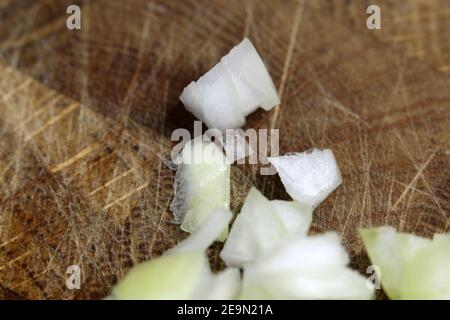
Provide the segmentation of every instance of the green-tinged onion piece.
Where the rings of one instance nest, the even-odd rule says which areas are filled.
[[[432,240],[405,233],[397,233],[395,229],[387,226],[360,230],[364,244],[372,263],[379,267],[381,284],[388,297],[392,299],[450,299],[450,235],[436,234]]]
[[[181,229],[191,233],[195,232],[203,223],[209,214],[213,209],[218,208],[229,209],[230,199],[230,165],[227,160],[221,149],[212,142],[203,141],[201,136],[192,140],[186,144],[177,162],[179,164],[176,175],[175,184],[175,197],[171,205],[171,209],[174,214],[175,221],[181,223]],[[224,241],[228,232],[228,225],[220,235],[217,240]]]
[[[206,259],[203,252],[191,252],[177,255],[170,255],[164,256],[145,262],[133,267],[115,287],[112,293],[114,298],[119,299],[145,300],[152,299],[189,299],[198,285],[202,281],[206,268]]]
[[[349,258],[345,250],[340,243],[339,236],[335,233],[330,232],[324,234],[307,237],[299,236],[285,240],[259,259],[253,264],[247,265],[244,269],[243,285],[240,298],[243,299],[373,299],[373,288],[368,285],[367,279],[347,266]]]
[[[236,297],[240,288],[240,273],[238,269],[230,268],[214,275],[211,271],[204,250],[214,241],[231,220],[231,212],[221,209],[217,209],[212,212],[205,221],[205,225],[200,228],[198,232],[193,234],[174,248],[170,250],[160,257],[134,266],[114,288],[110,297],[116,299],[136,299],[140,300],[153,299],[232,299]]]
[[[247,197],[240,213],[234,222],[227,240],[221,253],[221,257],[225,262],[229,266],[243,267],[245,265],[253,262],[259,257],[271,249],[279,242],[293,235],[306,235],[310,226],[312,217],[312,207],[292,201],[286,201],[276,200],[270,201],[255,188],[252,188]]]

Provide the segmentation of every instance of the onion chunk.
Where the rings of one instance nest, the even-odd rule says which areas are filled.
[[[245,124],[245,117],[260,107],[269,110],[279,104],[280,100],[271,78],[264,64],[250,40],[246,38],[226,55],[209,71],[195,82],[191,82],[182,92],[180,99],[188,110],[201,120],[210,128],[224,129],[239,128]]]
[[[253,264],[244,267],[243,285],[240,297],[242,299],[373,299],[373,288],[368,285],[365,277],[347,267],[349,258],[345,250],[341,245],[339,237],[336,233],[330,232],[325,234],[306,237],[297,236],[280,243],[269,252],[260,258]]]
[[[229,211],[218,209],[211,214],[197,233],[193,234],[160,257],[134,266],[114,288],[110,297],[116,299],[137,299],[141,300],[156,299],[234,299],[238,294],[241,283],[239,270],[234,268],[227,269],[217,274],[211,272],[205,253],[206,249],[230,222],[232,215]]]
[[[181,223],[181,229],[191,233],[196,231],[203,223],[209,214],[216,208],[229,209],[230,199],[230,165],[222,151],[212,142],[205,142],[199,137],[188,142],[182,151],[177,163],[179,164],[175,179],[175,196],[170,208],[174,214],[175,222]],[[226,237],[228,232],[228,226],[217,240],[223,241]]]
[[[387,226],[368,229],[361,229],[360,233],[367,251],[372,263],[380,268],[381,285],[390,299],[450,299],[450,235],[436,234],[432,240],[405,233],[397,233],[395,229]]]
[[[314,149],[301,153],[288,154],[284,156],[268,158],[269,162],[275,167],[289,195],[295,200],[299,202],[308,204],[314,208],[319,204],[333,191],[342,183],[340,171],[335,159],[333,153],[330,149],[321,150],[317,149]]]
[[[307,205],[301,204],[291,201],[284,201],[278,200],[270,201],[261,194],[256,188],[252,188],[246,199],[240,214],[237,216],[220,256],[228,266],[236,266],[241,267],[254,261],[284,239],[293,235],[306,235],[310,226],[312,217],[312,209]]]

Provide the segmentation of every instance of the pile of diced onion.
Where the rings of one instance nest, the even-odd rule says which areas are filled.
[[[186,144],[179,157],[175,183],[175,197],[171,206],[176,222],[191,235],[160,257],[140,264],[132,268],[114,288],[110,297],[118,299],[370,299],[374,297],[375,286],[363,275],[349,267],[349,258],[336,232],[308,235],[314,209],[341,184],[342,180],[338,165],[332,151],[315,149],[304,152],[269,158],[292,201],[268,200],[257,188],[252,188],[230,229],[233,214],[230,210],[230,164],[222,150],[212,142],[198,137]],[[256,50],[248,39],[244,39],[203,76],[186,87],[180,97],[186,108],[211,128],[225,129],[242,127],[246,117],[259,107],[269,110],[280,102],[271,78]],[[373,264],[377,266],[378,276],[387,295],[393,299],[450,298],[450,235],[437,235],[431,240],[396,232],[391,226],[361,230],[362,238]],[[220,256],[228,268],[218,273],[212,273],[205,252],[214,241],[224,242]]]

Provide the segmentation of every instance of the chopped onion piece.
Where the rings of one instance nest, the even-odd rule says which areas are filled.
[[[372,262],[380,268],[381,276],[381,283],[386,294],[392,299],[399,299],[400,293],[405,261],[410,259],[414,255],[416,251],[428,245],[429,240],[420,237],[412,236],[405,234],[398,234],[394,228],[386,226],[372,229],[361,229],[360,233],[369,256]]]
[[[209,214],[205,221],[196,232],[193,233],[187,238],[178,244],[173,248],[167,251],[166,254],[175,254],[196,251],[205,251],[216,239],[220,237],[224,229],[228,228],[228,225],[232,218],[232,214],[229,210],[225,210],[220,208],[216,208]]]
[[[270,201],[261,194],[256,188],[252,188],[246,199],[241,211],[234,222],[227,240],[221,253],[221,257],[228,266],[236,266],[241,267],[252,262],[275,246],[281,240],[293,235],[306,235],[310,225],[312,217],[312,209],[307,205],[301,204],[291,201],[279,201],[281,200]]]
[[[402,299],[441,299],[450,300],[450,235],[445,236],[435,235],[433,241],[425,248],[417,252],[405,266],[401,296]]]
[[[222,61],[231,75],[234,84],[239,96],[244,102],[245,108],[244,115],[250,114],[260,106],[267,111],[280,103],[277,92],[270,76],[261,58],[253,45],[249,39],[245,38],[241,43],[230,50],[229,54],[223,57]]]
[[[203,118],[199,118],[206,123],[208,127],[222,129],[240,127],[245,123],[245,116],[241,113],[242,103],[238,96],[232,92],[233,86],[232,81],[225,69],[223,65],[219,63],[197,81],[202,98],[202,104]]]
[[[140,264],[132,268],[128,273],[114,288],[111,297],[117,299],[231,299],[237,297],[241,284],[240,273],[238,269],[227,269],[217,274],[213,274],[210,269],[204,252],[230,222],[231,218],[231,213],[222,209],[216,209],[207,219],[197,232],[193,234],[160,257]]]
[[[209,71],[195,82],[191,82],[182,92],[180,99],[188,110],[205,123],[210,128],[224,129],[241,127],[245,122],[245,117],[260,107],[269,110],[280,102],[278,95],[271,78],[264,64],[250,40],[246,38],[226,55]]]
[[[359,230],[365,246],[372,263],[380,268],[381,284],[388,297],[392,299],[450,299],[450,235],[442,235],[436,234],[433,240],[405,233],[397,233],[395,229],[387,226]]]
[[[235,299],[239,294],[241,287],[241,277],[240,270],[236,268],[228,268],[216,274],[213,274],[209,271],[209,275],[205,276],[205,280],[202,284],[195,292],[193,298],[195,299],[218,300],[224,300]]]
[[[309,229],[312,221],[312,207],[306,204],[294,201],[272,200],[270,202],[275,209],[279,217],[283,222],[283,224],[288,234],[307,235]]]
[[[174,214],[175,222],[181,223],[181,229],[191,233],[197,230],[203,223],[209,214],[216,208],[229,209],[230,197],[230,165],[222,151],[212,142],[205,142],[199,137],[188,142],[185,146],[177,162],[179,166],[177,170],[175,181],[175,197],[171,205],[171,209]],[[218,240],[222,241],[226,238],[228,227],[226,227]]]
[[[314,208],[342,183],[340,171],[335,159],[333,153],[330,149],[321,150],[317,149],[314,149],[301,153],[288,154],[280,157],[272,157],[268,158],[269,162],[275,167],[289,195],[295,200],[299,202],[308,204]]]
[[[366,278],[347,267],[349,257],[340,243],[339,236],[335,233],[330,232],[325,234],[308,237],[299,236],[285,240],[251,265],[247,265],[244,270],[243,286],[240,299],[373,299],[373,288],[368,286]]]
[[[198,285],[203,279],[205,273],[208,274],[207,260],[203,252],[191,252],[189,253],[163,256],[134,266],[114,288],[112,293],[112,297],[119,300],[126,299],[137,299],[141,300],[160,299],[189,299],[196,289]]]
[[[159,300],[212,299],[232,299],[236,298],[239,292],[241,284],[240,273],[238,269],[227,269],[217,274],[213,274],[210,269],[204,252],[198,251],[165,255],[155,259],[145,262],[133,267],[119,282],[114,288],[109,298],[121,300],[151,300],[155,299]]]
[[[196,82],[191,82],[183,91],[182,96],[181,94],[180,99],[184,104],[186,109],[199,119],[204,119],[204,114],[202,104],[202,95],[199,86]]]

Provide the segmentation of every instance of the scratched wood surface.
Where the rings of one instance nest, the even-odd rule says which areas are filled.
[[[169,157],[171,147],[170,134],[174,128],[192,129],[193,118],[177,100],[182,88],[207,70],[231,47],[248,35],[264,59],[281,96],[282,104],[272,112],[257,112],[249,117],[247,127],[280,128],[281,152],[302,151],[311,147],[333,148],[343,175],[343,185],[315,211],[312,233],[337,229],[352,257],[352,265],[363,272],[369,263],[357,233],[357,228],[389,224],[401,230],[425,236],[449,230],[450,220],[450,78],[450,1],[381,1],[382,30],[370,31],[365,26],[367,1],[205,1],[148,1],[0,0],[0,299],[75,299],[100,298],[108,294],[112,286],[133,264],[158,256],[186,235],[171,223],[170,205],[174,174],[160,160]],[[256,166],[243,165],[232,168],[232,208],[237,213],[249,188],[254,184],[269,198],[289,199],[277,176],[260,176]],[[82,30],[68,31],[65,24],[67,5],[77,3],[82,8]],[[82,268],[81,290],[68,290],[65,285],[67,267],[76,264]],[[219,244],[209,251],[214,270],[222,267],[218,254]]]

